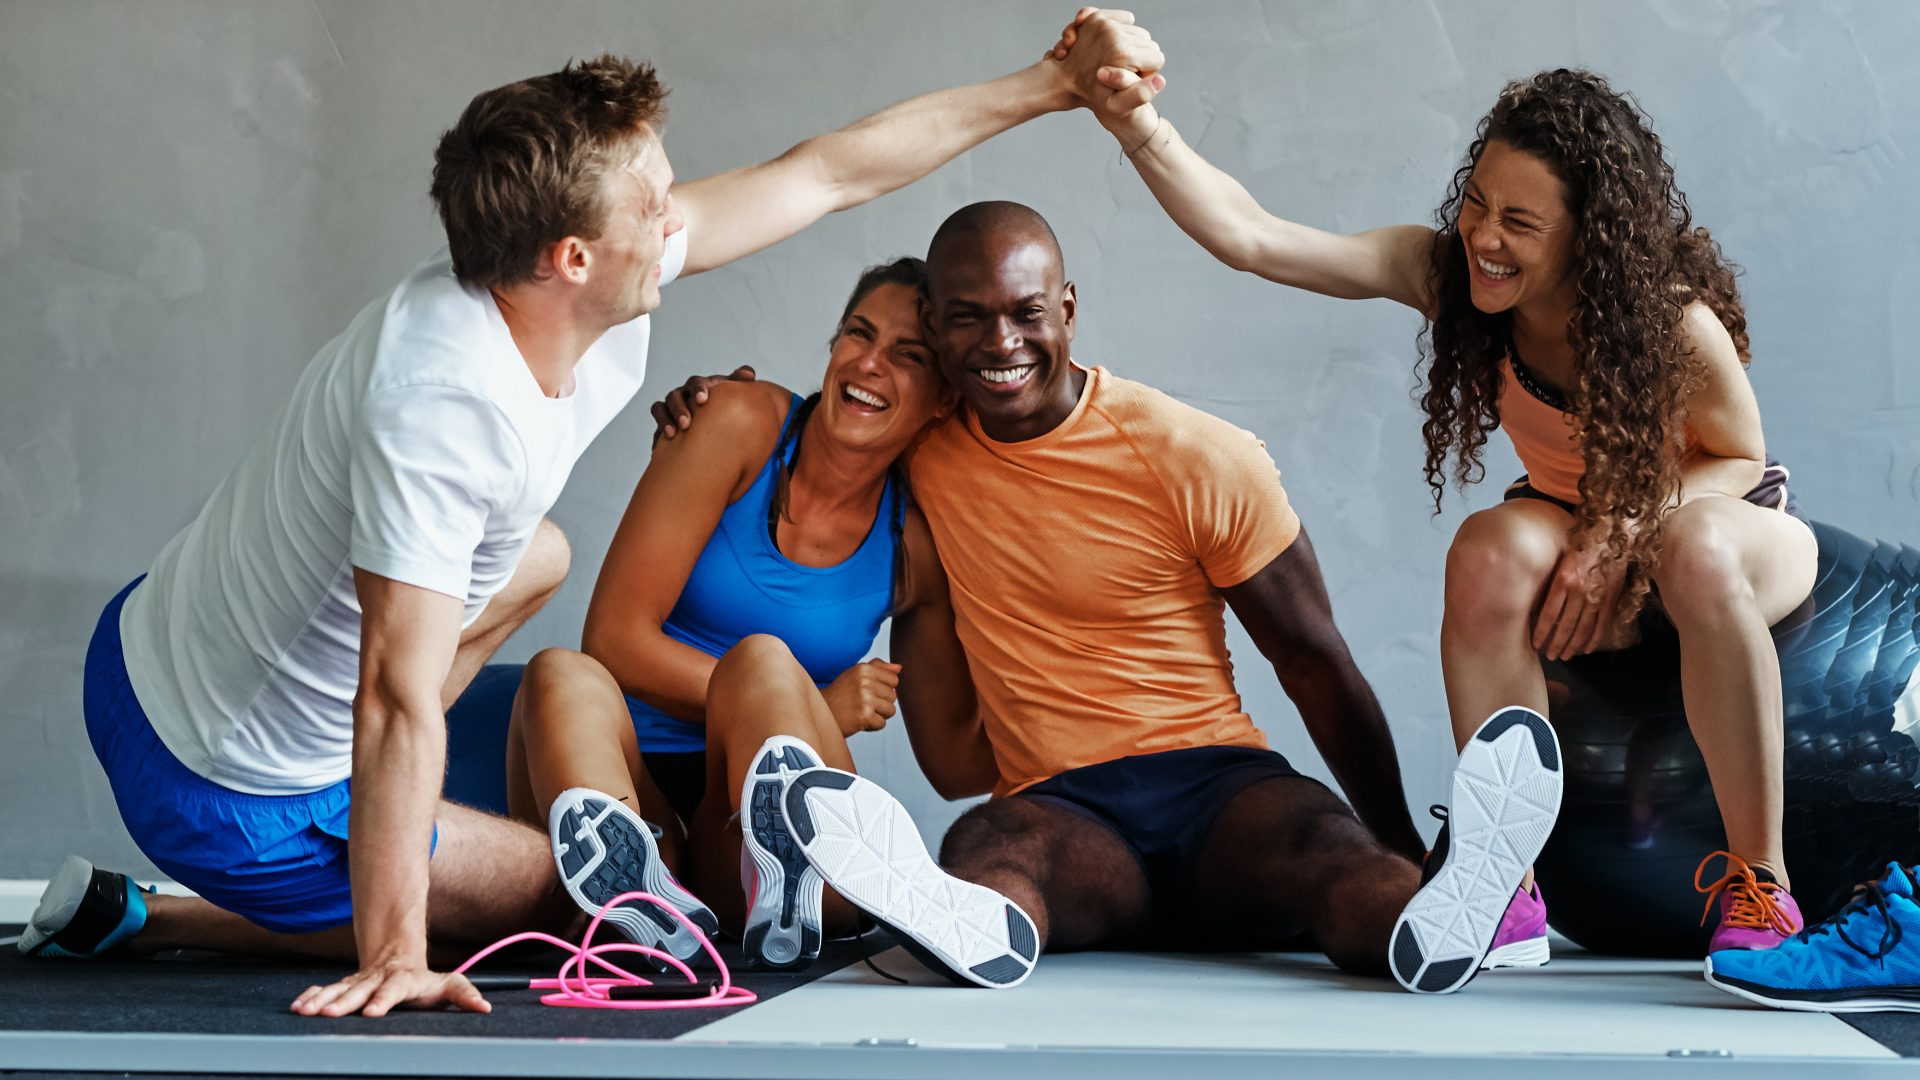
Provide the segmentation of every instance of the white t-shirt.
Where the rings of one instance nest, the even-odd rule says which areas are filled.
[[[646,315],[611,329],[582,355],[571,395],[547,398],[526,365],[490,292],[460,286],[444,253],[425,262],[387,296],[370,304],[308,365],[283,412],[190,524],[165,547],[124,607],[120,626],[130,682],[158,737],[189,769],[223,786],[257,795],[314,791],[349,776],[361,626],[353,568],[463,599],[468,625],[507,582],[542,518],[555,503],[581,453],[641,388],[651,333]],[[670,236],[662,260],[663,285],[684,266],[687,233]]]

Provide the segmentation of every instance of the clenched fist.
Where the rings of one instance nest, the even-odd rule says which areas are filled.
[[[854,665],[839,675],[822,693],[843,735],[849,737],[858,732],[880,730],[894,714],[901,665],[875,659]]]

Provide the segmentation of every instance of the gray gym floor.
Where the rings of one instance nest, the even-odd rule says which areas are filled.
[[[1027,984],[1008,993],[961,990],[940,983],[899,950],[882,951],[873,962],[914,985],[894,984],[858,961],[863,949],[841,945],[816,978],[761,983],[769,999],[745,1009],[687,1014],[672,1035],[654,1015],[544,1009],[525,992],[493,992],[493,1016],[408,1013],[384,1020],[310,1021],[284,1013],[284,1003],[313,970],[190,958],[104,964],[0,961],[0,1069],[111,1073],[328,1075],[810,1077],[1037,1075],[1115,1080],[1135,1076],[1405,1075],[1540,1076],[1611,1075],[1624,1066],[1676,1075],[1731,1065],[1786,1076],[1851,1074],[1905,1067],[1899,1052],[1920,1053],[1920,1016],[1889,1017],[1891,1026],[1753,1008],[1704,984],[1695,964],[1590,957],[1563,943],[1548,969],[1485,973],[1457,996],[1418,999],[1383,981],[1343,976],[1318,956],[1088,953],[1048,956]]]

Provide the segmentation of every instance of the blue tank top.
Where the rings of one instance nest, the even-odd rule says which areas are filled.
[[[675,640],[718,658],[749,634],[770,634],[783,640],[817,685],[823,687],[865,656],[892,605],[904,500],[893,475],[888,475],[873,525],[859,548],[848,559],[827,568],[795,564],[778,550],[770,533],[769,518],[781,470],[798,450],[798,432],[792,430],[802,398],[792,398],[780,440],[746,493],[726,508],[711,538],[702,550],[662,631]],[[641,752],[669,753],[705,750],[705,727],[675,718],[629,696],[627,700]]]

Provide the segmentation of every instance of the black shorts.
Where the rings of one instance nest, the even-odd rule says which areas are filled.
[[[684,824],[690,825],[695,811],[703,798],[707,779],[707,754],[703,751],[690,752],[655,752],[642,754],[642,760],[646,771]]]
[[[1211,746],[1133,756],[1071,770],[1025,789],[1013,796],[1058,806],[1109,828],[1132,851],[1146,875],[1156,926],[1193,918],[1189,901],[1196,861],[1222,808],[1244,789],[1266,779],[1303,777],[1281,754],[1267,749],[1232,746]]]
[[[1788,485],[1790,470],[1769,456],[1760,482],[1744,496],[1744,500],[1766,509],[1776,509],[1795,517],[1804,519]],[[1526,498],[1548,502],[1571,514],[1578,513],[1575,504],[1543,492],[1531,485],[1529,477],[1524,473],[1505,490],[1503,501]]]

